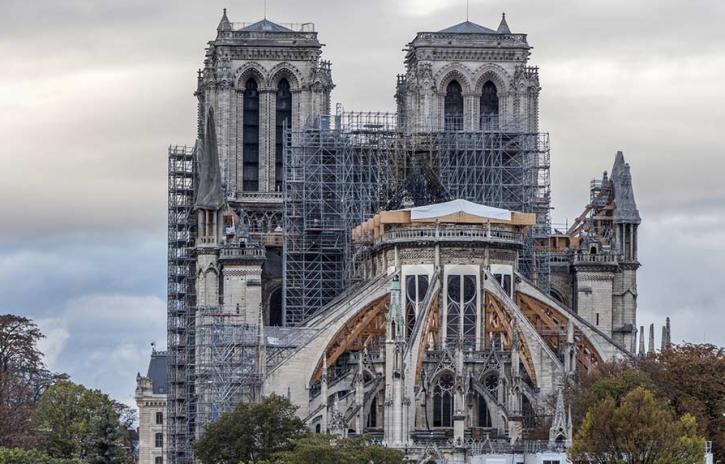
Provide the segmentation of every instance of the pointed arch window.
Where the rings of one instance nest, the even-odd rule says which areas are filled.
[[[371,403],[369,413],[367,419],[366,427],[371,428],[377,428],[377,397],[374,397]]]
[[[447,372],[440,376],[434,388],[433,397],[433,427],[451,427],[453,414],[453,397],[454,381],[453,376]]]
[[[259,96],[257,82],[253,77],[246,82],[243,97],[243,178],[242,187],[243,191],[259,191]]]
[[[463,125],[464,105],[462,88],[459,82],[453,79],[446,87],[446,94],[444,100],[444,124],[445,130],[463,130]]]
[[[284,127],[291,128],[292,112],[292,95],[289,82],[286,78],[282,78],[278,84],[276,98],[276,135],[275,140],[276,144],[275,149],[275,190],[279,192],[283,189],[284,169],[283,155],[284,145]]]
[[[499,101],[496,84],[489,80],[483,85],[482,92],[480,99],[480,106],[481,128],[484,129],[493,129],[498,127]]]
[[[278,288],[273,291],[270,297],[269,304],[269,326],[283,326],[283,319],[282,296],[282,288]]]
[[[465,347],[473,347],[476,341],[477,307],[476,275],[449,275],[447,279],[446,331],[446,338],[449,344],[453,344],[460,336]]]
[[[428,275],[407,275],[406,280],[406,328],[408,336],[410,336],[415,324],[417,318],[417,314],[425,308],[420,307],[422,304],[428,289]]]
[[[476,394],[477,402],[477,423],[478,427],[483,427],[488,428],[492,427],[492,422],[491,415],[484,397],[480,394]]]

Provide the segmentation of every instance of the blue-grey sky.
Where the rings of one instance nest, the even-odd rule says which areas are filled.
[[[263,0],[204,1],[3,0],[0,18],[0,139],[0,311],[28,315],[38,322],[48,338],[42,344],[51,368],[69,373],[74,380],[103,390],[131,404],[137,371],[146,371],[151,340],[165,347],[165,233],[166,146],[193,142],[196,120],[194,86],[206,42],[214,37],[223,6],[228,8],[231,21],[255,21],[263,16]],[[470,0],[470,20],[494,28],[505,10],[511,31],[529,33],[533,64],[541,67],[541,127],[551,133],[554,221],[562,223],[575,217],[587,201],[589,180],[611,168],[615,152],[621,149],[630,163],[642,217],[639,284],[639,324],[660,323],[672,316],[674,340],[707,341],[725,346],[725,185],[720,181],[725,164],[725,87],[722,82],[725,71],[725,2],[717,0]],[[333,61],[334,99],[350,110],[392,110],[395,75],[403,71],[403,47],[417,31],[442,29],[465,19],[465,0],[268,0],[268,18],[280,22],[315,22],[326,58]]]

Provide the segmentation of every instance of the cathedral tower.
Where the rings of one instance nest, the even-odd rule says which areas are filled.
[[[259,194],[281,192],[283,179],[283,130],[285,126],[301,128],[312,116],[329,113],[331,91],[333,87],[329,62],[321,61],[322,48],[312,23],[288,25],[276,24],[266,19],[250,24],[229,22],[225,10],[217,29],[217,38],[208,43],[203,69],[199,74],[197,92],[200,111],[200,137],[203,126],[203,115],[212,107],[217,115],[217,134],[223,183],[227,197],[256,202],[279,203],[279,196]]]
[[[418,130],[475,130],[501,127],[510,130],[538,131],[538,97],[539,93],[538,68],[527,66],[530,50],[526,34],[511,33],[504,15],[498,28],[494,30],[468,21],[434,32],[421,32],[407,45],[405,62],[406,73],[398,79],[396,96],[399,114],[404,115],[406,125],[412,125]]]

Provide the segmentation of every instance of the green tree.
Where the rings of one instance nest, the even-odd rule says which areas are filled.
[[[269,459],[274,453],[291,449],[294,440],[307,434],[307,430],[302,420],[295,415],[296,408],[285,398],[272,394],[256,404],[239,403],[232,412],[223,414],[217,421],[207,425],[202,437],[194,443],[195,457],[205,464],[237,464],[241,462],[255,463]]]
[[[669,408],[656,400],[651,392],[641,387],[637,387],[623,397],[619,403],[611,396],[607,396],[589,409],[581,427],[575,437],[571,453],[573,462],[592,462],[598,464],[702,464],[704,457],[704,439],[697,435],[695,419],[689,414],[677,420]]]
[[[403,464],[405,455],[402,451],[368,443],[364,438],[350,438],[344,439],[329,435],[316,434],[307,436],[297,440],[292,450],[277,453],[272,461],[276,464]]]
[[[46,454],[38,450],[13,449],[7,448],[0,448],[0,464],[85,464],[78,460],[52,458]]]
[[[576,384],[568,386],[572,389],[568,393],[568,403],[572,405],[573,421],[576,430],[580,427],[588,411],[607,397],[611,397],[618,404],[629,392],[638,387],[642,387],[652,391],[657,390],[652,380],[647,373],[641,370],[632,362],[615,362],[602,364],[596,373],[580,378]]]
[[[725,463],[725,349],[708,344],[682,344],[663,351],[656,358],[643,360],[639,366],[652,380],[660,397],[666,398],[678,415],[690,414],[695,417],[700,435],[713,442],[713,451],[717,463]]]
[[[13,447],[30,447],[34,441],[30,419],[38,397],[51,381],[51,376],[44,366],[41,353],[36,345],[43,337],[42,333],[30,319],[13,315],[0,315],[0,418],[0,446]]]
[[[52,457],[80,459],[92,464],[121,464],[127,461],[128,452],[125,446],[127,439],[127,428],[121,423],[117,404],[106,395],[96,390],[89,390],[83,386],[66,381],[61,381],[50,387],[41,397],[34,415],[34,422],[39,439],[39,448]]]

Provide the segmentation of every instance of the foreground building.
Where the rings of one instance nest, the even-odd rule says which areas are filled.
[[[198,133],[195,147],[172,146],[169,151],[168,397],[168,463],[192,463],[191,444],[207,424],[240,401],[254,401],[273,392],[289,398],[312,430],[343,435],[363,434],[404,451],[417,462],[505,463],[510,462],[562,463],[571,440],[571,423],[561,390],[564,383],[605,361],[633,356],[636,348],[637,232],[640,218],[634,197],[631,172],[620,151],[610,173],[593,182],[583,213],[567,231],[551,231],[548,135],[539,131],[539,69],[529,65],[530,46],[526,35],[511,32],[504,16],[495,31],[468,21],[437,32],[419,32],[406,48],[405,73],[397,78],[395,114],[330,112],[330,92],[334,88],[330,63],[321,59],[322,47],[311,24],[281,26],[266,20],[251,24],[230,23],[225,10],[198,76]],[[544,426],[549,436],[533,436]]]
[[[163,464],[167,462],[165,458],[166,439],[165,428],[165,419],[167,411],[167,356],[164,352],[153,350],[147,372],[144,377],[137,373],[135,399],[138,410],[139,427],[138,432],[139,437],[138,464]]]

